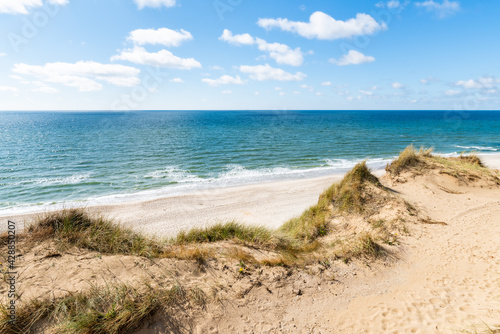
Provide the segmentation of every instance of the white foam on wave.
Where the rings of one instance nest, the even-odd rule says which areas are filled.
[[[492,147],[474,146],[466,146],[454,145],[454,147],[461,148],[469,150],[487,151],[491,151],[495,152],[499,150],[498,148]]]
[[[57,185],[66,185],[77,184],[89,179],[91,173],[82,173],[64,177],[52,178],[48,178],[36,179],[32,181],[32,183],[44,186]]]
[[[164,169],[155,171],[149,173],[144,176],[144,178],[165,179],[170,182],[183,183],[203,180],[198,176],[181,169],[177,166],[168,166]]]

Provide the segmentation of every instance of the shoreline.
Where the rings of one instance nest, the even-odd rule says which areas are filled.
[[[316,203],[319,195],[334,182],[340,180],[345,173],[312,178],[293,179],[227,187],[213,188],[194,191],[186,194],[163,197],[156,199],[115,204],[60,206],[49,211],[60,210],[64,208],[79,207],[87,208],[89,212],[102,214],[111,219],[144,234],[158,237],[171,237],[183,230],[187,230],[196,227],[205,227],[220,222],[225,222],[234,220],[244,224],[265,226],[269,228],[277,228],[290,219],[301,214],[305,210]],[[37,216],[50,210],[40,210],[35,212],[1,215],[0,219],[4,221],[10,220],[16,221],[23,229],[25,224]],[[500,169],[500,154],[478,154],[488,167],[494,169]],[[385,170],[377,170],[373,172],[378,178],[384,174]],[[4,224],[0,230],[5,230]]]

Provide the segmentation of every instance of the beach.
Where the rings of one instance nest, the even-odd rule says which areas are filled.
[[[264,226],[270,228],[278,228],[286,221],[301,214],[305,210],[317,202],[319,195],[334,182],[340,180],[343,175],[339,174],[316,178],[270,182],[241,186],[209,189],[178,196],[166,197],[150,201],[128,202],[123,204],[92,206],[87,207],[91,212],[98,213],[147,235],[159,237],[173,237],[181,231],[185,231],[197,227],[206,227],[214,224],[235,221],[246,224]],[[44,211],[26,214],[2,216],[2,221],[10,220],[18,222],[21,226],[39,216]],[[480,155],[489,167],[500,169],[500,155]],[[373,172],[378,176],[384,175],[383,169]],[[67,209],[75,206],[60,206]]]

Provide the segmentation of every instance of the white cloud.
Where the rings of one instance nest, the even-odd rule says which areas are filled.
[[[272,67],[268,64],[262,65],[252,66],[244,65],[240,66],[240,71],[244,73],[248,73],[251,79],[259,81],[275,80],[280,81],[301,81],[307,76],[303,73],[299,72],[292,74],[281,69]]]
[[[467,89],[490,89],[496,87],[499,83],[500,85],[500,79],[497,79],[493,77],[482,77],[481,79],[475,80],[471,79],[466,81],[459,81],[454,84],[457,86],[461,86]]]
[[[329,61],[340,66],[352,65],[356,65],[364,63],[370,63],[375,61],[375,58],[371,56],[366,56],[362,53],[358,51],[354,50],[350,50],[347,54],[342,56],[339,60],[333,59],[333,58]]]
[[[137,5],[139,9],[143,9],[144,7],[148,7],[159,8],[163,6],[167,7],[171,7],[175,6],[176,2],[176,0],[134,0],[134,1]]]
[[[244,45],[257,45],[259,50],[268,53],[271,58],[275,60],[279,64],[284,64],[294,66],[299,66],[304,62],[303,54],[300,48],[293,49],[284,44],[278,43],[269,43],[264,40],[259,38],[255,38],[249,34],[233,35],[231,31],[225,29],[219,39],[228,43],[239,46]]]
[[[248,34],[249,33],[237,35],[233,35],[232,32],[227,29],[224,29],[223,34],[218,39],[229,43],[235,45],[253,45],[255,42],[255,38]]]
[[[147,52],[143,47],[135,46],[131,49],[122,50],[120,54],[112,57],[111,60],[114,61],[118,60],[127,61],[139,64],[172,68],[177,69],[189,70],[193,68],[202,68],[201,64],[193,58],[181,58],[174,55],[169,51],[164,49],[154,53]]]
[[[445,93],[445,95],[450,96],[452,96],[460,94],[461,92],[457,90],[447,90]]]
[[[322,96],[325,94],[321,92],[316,92],[316,94],[314,95],[318,96]]]
[[[163,45],[169,47],[177,47],[184,41],[192,40],[193,38],[190,32],[186,31],[183,29],[177,30],[173,30],[166,28],[162,28],[158,29],[138,29],[131,32],[128,38],[131,41],[135,44],[140,45],[150,44],[154,45],[158,44]]]
[[[140,82],[138,75],[141,71],[133,67],[113,64],[103,64],[91,61],[80,61],[76,63],[48,63],[42,66],[36,66],[24,64],[15,64],[12,72],[26,76],[32,76],[44,82],[57,83],[67,86],[77,88],[81,91],[94,91],[99,90],[103,87],[100,82],[106,82],[118,86],[124,86],[128,87],[138,85]]]
[[[317,11],[310,16],[309,22],[291,21],[281,18],[276,19],[264,18],[259,19],[257,24],[266,29],[278,28],[284,31],[292,32],[309,39],[317,38],[318,39],[331,40],[343,38],[349,38],[355,36],[368,35],[373,34],[378,31],[388,29],[385,23],[378,23],[374,18],[369,15],[360,13],[353,18],[346,21],[336,20],[323,12]]]
[[[244,84],[244,81],[239,77],[241,76],[232,77],[228,75],[224,75],[217,79],[211,79],[205,78],[207,79],[202,79],[202,82],[204,82],[210,85],[215,87],[215,86],[231,84],[235,84],[240,85]]]
[[[18,91],[19,90],[15,87],[7,86],[0,86],[0,92],[4,92],[17,93]]]
[[[57,89],[51,86],[50,86],[43,82],[39,81],[35,81],[31,82],[33,84],[37,87],[31,90],[34,92],[40,92],[46,94],[54,94],[59,92]]]
[[[302,93],[299,91],[293,91],[293,94],[295,95],[299,95]]]
[[[321,85],[324,86],[330,86],[333,84],[329,81],[325,81],[327,82],[322,82]]]
[[[400,89],[404,88],[404,85],[398,82],[395,82],[390,85],[395,89]]]
[[[230,90],[226,90],[222,91],[222,94],[232,94],[232,91]]]
[[[443,18],[447,16],[451,15],[457,12],[461,9],[458,1],[453,1],[445,0],[441,3],[436,2],[432,0],[428,0],[430,1],[418,2],[415,3],[416,6],[424,8],[429,11],[436,13],[439,18]]]
[[[211,66],[210,69],[213,70],[222,70],[223,72],[224,68],[223,67],[215,65],[216,66]]]
[[[387,8],[393,10],[403,10],[409,3],[409,1],[405,1],[404,4],[397,0],[389,0],[391,1],[383,2],[383,1],[376,4],[375,6],[379,8]]]
[[[300,85],[300,88],[309,90],[311,92],[315,91],[313,90],[315,89],[311,86],[305,84],[301,84],[303,85]]]
[[[4,53],[0,53],[0,57],[6,56],[8,54]]]
[[[360,90],[359,89],[359,93],[360,93],[367,96],[372,96],[373,94],[374,93],[370,91]]]
[[[13,14],[25,14],[25,15],[29,13],[29,9],[44,6],[42,0],[0,0],[0,13]],[[45,2],[55,5],[65,5],[70,2],[67,0],[48,0]]]
[[[184,83],[184,81],[180,78],[174,78],[170,80],[170,82],[177,83]]]

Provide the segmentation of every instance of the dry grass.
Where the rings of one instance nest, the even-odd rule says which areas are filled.
[[[403,171],[416,166],[422,163],[422,157],[432,157],[432,149],[428,148],[429,149],[421,148],[418,153],[412,143],[402,151],[396,160],[395,160],[390,164],[386,166],[386,171],[394,175],[399,175]]]
[[[38,221],[27,228],[24,238],[28,243],[39,243],[50,239],[56,241],[61,248],[76,246],[76,247],[105,254],[113,254],[134,255],[150,257],[154,257],[159,256],[162,252],[162,245],[158,242],[147,238],[129,229],[114,223],[101,217],[92,217],[82,209],[72,209],[47,214],[39,219]]]
[[[272,237],[272,231],[263,227],[247,226],[233,221],[228,223],[221,223],[205,228],[195,228],[185,232],[180,232],[176,238],[172,241],[176,244],[205,243],[211,243],[221,241],[234,239],[259,244],[266,244]]]
[[[29,333],[41,322],[46,321],[50,324],[56,325],[55,333],[96,333],[111,334],[128,333],[138,328],[144,320],[153,316],[160,311],[166,312],[196,305],[203,305],[205,301],[205,294],[199,289],[185,289],[179,286],[175,286],[169,289],[159,288],[154,288],[148,285],[138,289],[125,285],[117,286],[93,287],[89,290],[70,294],[64,297],[29,301],[18,306],[16,312],[17,319],[14,325],[8,323],[8,313],[5,307],[1,307],[0,333]]]
[[[359,214],[364,213],[366,209],[365,204],[366,204],[365,189],[367,185],[371,185],[382,188],[382,186],[379,181],[369,170],[365,162],[363,162],[356,165],[352,170],[347,173],[340,183],[332,186],[331,191],[331,195],[334,207],[340,212],[353,213]]]
[[[295,239],[314,240],[318,237],[326,235],[329,232],[328,221],[335,212],[340,213],[361,213],[365,212],[365,208],[366,200],[364,192],[366,185],[370,184],[381,188],[379,180],[372,174],[367,167],[365,162],[361,162],[348,172],[340,182],[333,185],[320,195],[318,203],[307,210],[299,217],[294,218],[285,223],[279,230]]]
[[[336,253],[336,257],[344,259],[348,261],[354,258],[378,258],[384,255],[385,251],[383,247],[378,244],[373,236],[369,232],[364,232],[355,239],[348,242],[343,242],[340,244],[340,248]]]
[[[446,158],[431,154],[432,149],[426,149],[422,148],[417,152],[412,144],[403,150],[397,159],[386,167],[388,174],[392,176],[397,176],[406,171],[411,172],[415,175],[423,174],[424,170],[434,169],[439,171],[439,173],[449,175],[466,184],[472,181],[482,180],[487,182],[491,182],[500,186],[500,180],[498,172],[488,169],[477,155],[462,155],[455,157]]]

